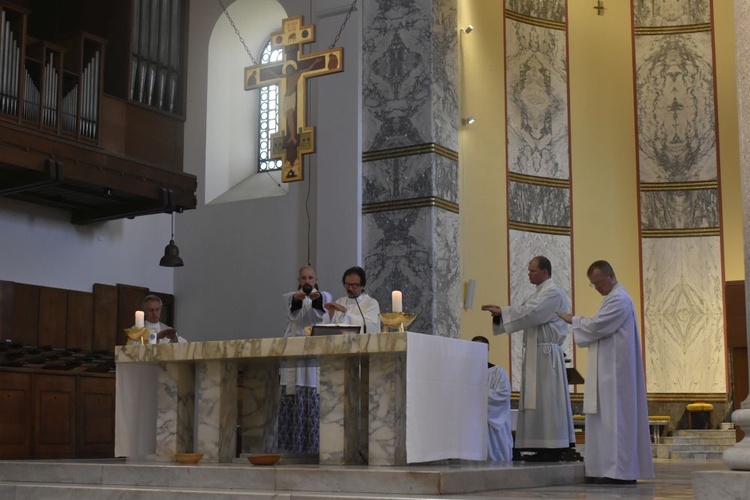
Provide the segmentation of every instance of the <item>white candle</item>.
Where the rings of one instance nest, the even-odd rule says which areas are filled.
[[[144,311],[136,311],[135,314],[135,326],[136,328],[140,328],[144,327]]]
[[[397,290],[392,291],[392,312],[402,312],[402,292]]]

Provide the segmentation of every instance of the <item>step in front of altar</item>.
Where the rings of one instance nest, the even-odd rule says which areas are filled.
[[[185,500],[191,498],[297,498],[305,497],[352,498],[370,494],[446,495],[508,489],[576,484],[583,482],[583,463],[527,464],[498,464],[475,462],[461,462],[456,464],[394,467],[291,465],[258,467],[243,463],[182,465],[162,462],[129,462],[112,460],[103,461],[0,461],[0,498],[10,500],[32,499],[83,500],[106,498],[137,498],[141,500]]]
[[[708,429],[710,430],[676,430],[672,432],[671,436],[663,438],[661,444],[655,445],[656,453],[656,458],[678,460],[702,460],[721,459],[725,450],[736,444],[736,435],[734,430]]]

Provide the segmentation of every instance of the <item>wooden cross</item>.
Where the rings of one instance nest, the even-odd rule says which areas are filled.
[[[604,11],[606,10],[603,3],[603,0],[597,0],[597,5],[593,7],[596,10],[598,15],[602,16],[604,15]]]
[[[306,126],[306,80],[310,78],[343,71],[343,48],[339,47],[304,55],[302,51],[302,46],[315,40],[314,25],[303,25],[303,16],[298,16],[282,20],[282,30],[271,35],[271,49],[283,48],[283,57],[281,61],[270,64],[246,67],[244,75],[245,91],[273,84],[279,85],[279,92],[281,113],[279,131],[271,135],[271,158],[282,158],[282,182],[303,181],[303,166],[302,155],[315,152],[315,129],[311,126]]]

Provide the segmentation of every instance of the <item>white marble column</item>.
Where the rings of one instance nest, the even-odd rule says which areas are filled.
[[[746,309],[750,308],[750,289],[747,285],[750,281],[750,33],[746,28],[750,22],[750,3],[744,0],[735,0],[734,4],[738,107],[737,111],[738,117],[740,152],[740,170],[742,193],[743,227],[744,245]],[[745,430],[745,437],[742,442],[725,451],[724,460],[732,469],[750,471],[750,397],[742,402],[741,408],[733,413],[732,418],[733,422]],[[748,324],[747,331],[750,332],[750,315],[748,315]]]
[[[320,438],[319,461],[321,465],[328,465],[355,464],[359,463],[358,429],[359,387],[358,358],[350,356],[337,356],[320,358],[320,377],[319,381],[320,407],[319,423],[320,427]]]
[[[394,353],[370,356],[369,364],[370,389],[369,394],[369,465],[406,465],[406,353]]]
[[[738,106],[737,111],[738,117],[740,152],[740,170],[742,194],[745,276],[746,310],[750,308],[750,289],[747,285],[750,281],[750,33],[746,28],[750,22],[750,4],[744,0],[735,0],[734,5],[735,36]],[[724,452],[724,462],[734,470],[750,471],[750,397],[741,403],[741,408],[733,413],[732,418],[733,422],[745,431],[745,438],[738,444]],[[750,332],[750,315],[748,315],[747,331]]]
[[[240,387],[242,404],[242,453],[267,453],[273,451],[276,443],[276,421],[278,414],[279,397],[280,392],[278,363],[269,364],[261,363],[244,366]]]
[[[203,462],[232,462],[236,451],[237,395],[238,397],[237,370],[237,361],[231,361],[221,360],[200,362],[196,364],[197,398],[200,403],[197,412],[197,440],[195,452],[204,453]]]
[[[750,289],[747,285],[750,281],[750,33],[747,29],[750,18],[750,4],[745,0],[734,0],[735,42],[737,78],[739,139],[740,145],[740,168],[742,196],[746,294],[746,310],[750,308]],[[713,500],[717,498],[746,498],[750,485],[750,429],[750,397],[741,403],[741,409],[732,412],[732,421],[745,431],[745,439],[723,453],[723,460],[733,470],[727,471],[698,472],[694,473],[694,498],[700,500]],[[750,333],[750,322],[746,330]]]
[[[193,427],[195,378],[193,368],[189,363],[167,363],[160,366],[158,377],[157,392],[156,455],[161,459],[172,460],[174,453],[193,452]]]

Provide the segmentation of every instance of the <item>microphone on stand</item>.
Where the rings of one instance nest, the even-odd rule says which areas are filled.
[[[354,297],[355,302],[358,308],[363,320],[363,333],[367,334],[367,327],[365,318],[357,299],[357,297]]]

